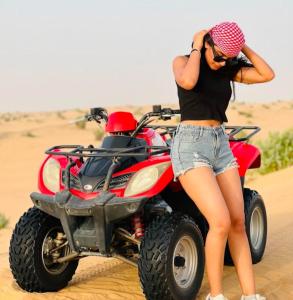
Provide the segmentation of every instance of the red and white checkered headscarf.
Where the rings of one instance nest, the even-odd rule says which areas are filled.
[[[215,25],[209,32],[214,42],[220,49],[224,54],[233,56],[237,56],[240,52],[243,46],[244,46],[245,40],[243,32],[235,22],[222,22],[222,23]]]

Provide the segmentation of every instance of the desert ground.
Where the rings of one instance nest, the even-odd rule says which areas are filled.
[[[86,124],[86,129],[76,125],[73,121],[85,114],[88,109],[76,109],[67,111],[31,113],[6,113],[0,114],[0,163],[1,167],[0,180],[1,193],[0,204],[0,213],[4,214],[9,220],[8,226],[0,231],[0,299],[59,299],[99,299],[103,300],[144,299],[140,286],[136,268],[113,258],[88,258],[81,260],[75,275],[67,288],[56,293],[30,294],[21,290],[14,281],[9,267],[8,256],[9,241],[14,227],[19,218],[32,204],[28,195],[33,191],[37,191],[37,179],[38,169],[45,156],[44,151],[52,145],[69,144],[97,145],[101,142],[95,139],[95,133],[98,125],[94,122]],[[262,261],[254,266],[256,280],[257,292],[266,296],[268,300],[279,299],[293,300],[293,217],[293,166],[279,171],[264,175],[256,174],[254,170],[249,170],[247,174],[246,187],[257,190],[262,196],[266,205],[268,221],[268,236],[266,250]],[[269,103],[251,104],[237,101],[231,104],[227,112],[229,122],[225,125],[258,125],[262,130],[250,140],[252,144],[258,140],[263,140],[272,132],[280,132],[293,127],[293,101],[277,101]],[[234,267],[224,266],[223,284],[225,296],[232,300],[240,299],[241,292]],[[137,118],[144,112],[151,110],[151,106],[139,107],[133,106],[108,108],[110,112],[119,110],[132,111]],[[197,299],[204,299],[209,290],[206,273]]]

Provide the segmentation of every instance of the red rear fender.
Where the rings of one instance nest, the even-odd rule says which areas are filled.
[[[261,164],[261,154],[259,150],[256,146],[242,142],[230,142],[231,149],[234,155],[237,159],[237,161],[240,167],[239,170],[239,175],[241,176],[245,176],[246,171],[249,169],[255,168],[259,168]]]

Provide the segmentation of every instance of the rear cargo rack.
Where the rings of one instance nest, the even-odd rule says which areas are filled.
[[[261,130],[261,128],[257,126],[225,126],[225,129],[232,130],[228,133],[230,140],[235,141],[246,141],[248,140],[254,135]],[[253,131],[251,133],[243,137],[239,138],[235,138],[234,136],[243,130],[248,130],[246,129],[251,130]]]
[[[261,130],[260,127],[256,126],[237,126],[232,125],[230,126],[225,126],[225,129],[230,130],[232,130],[228,133],[230,141],[246,141],[248,140],[254,135]],[[173,139],[177,126],[178,125],[149,125],[144,127],[155,129],[154,130],[160,129],[165,131],[160,134],[169,134]],[[237,137],[234,136],[244,130],[251,130],[253,131],[249,134],[248,134],[243,137],[235,138]]]

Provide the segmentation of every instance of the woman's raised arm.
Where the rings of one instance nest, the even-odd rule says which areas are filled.
[[[234,81],[248,84],[259,83],[270,81],[275,77],[274,71],[272,69],[265,61],[262,57],[259,56],[259,55],[246,45],[245,44],[243,48],[242,49],[243,54],[250,60],[253,65],[253,67],[243,67],[239,70],[234,78]]]
[[[194,35],[193,42],[193,49],[197,49],[192,51],[190,55],[189,59],[184,56],[177,56],[173,61],[173,71],[177,84],[183,88],[189,90],[193,88],[196,84],[198,79],[200,68],[200,62],[201,50],[203,46],[203,39],[208,30],[202,30]]]

